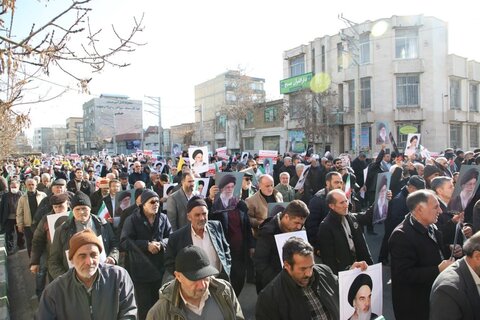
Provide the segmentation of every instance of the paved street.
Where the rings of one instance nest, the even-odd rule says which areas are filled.
[[[28,269],[28,256],[26,250],[22,250],[14,255],[8,257],[9,295],[11,318],[13,320],[31,320],[37,307],[34,278]],[[239,298],[246,319],[253,320],[255,312],[255,305],[257,296],[255,286],[251,284],[246,284]],[[394,319],[391,301],[391,286],[387,284],[390,279],[390,268],[383,266],[384,299],[384,303],[383,307],[385,319],[389,320]],[[379,234],[374,236],[367,234],[367,240],[371,250],[374,260],[377,260],[383,234],[383,225],[375,225],[375,231]]]

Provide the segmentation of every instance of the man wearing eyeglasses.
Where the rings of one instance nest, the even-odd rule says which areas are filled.
[[[94,231],[97,236],[101,236],[106,255],[106,261],[100,261],[109,264],[116,264],[119,258],[118,243],[112,229],[111,225],[105,220],[91,214],[91,205],[90,198],[81,191],[77,191],[71,200],[71,207],[73,216],[71,217],[56,229],[48,261],[48,269],[51,276],[54,279],[68,271],[69,269],[66,252],[69,248],[69,240],[77,232],[87,229]]]
[[[141,205],[126,219],[122,229],[120,244],[122,249],[128,251],[128,263],[127,267],[134,283],[136,291],[136,299],[139,312],[139,319],[144,319],[148,311],[154,304],[157,301],[158,291],[161,287],[164,270],[164,256],[168,238],[171,232],[171,226],[167,216],[159,211],[160,205],[160,200],[158,194],[148,188],[141,193]]]

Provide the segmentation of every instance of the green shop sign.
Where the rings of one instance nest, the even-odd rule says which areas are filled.
[[[411,133],[417,133],[417,128],[414,126],[409,125],[405,125],[405,126],[400,127],[399,132],[402,134],[407,135]]]
[[[310,72],[311,73],[306,73],[301,75],[285,79],[280,81],[280,93],[282,94],[286,94],[301,90],[303,89],[310,88],[310,82],[312,78],[313,74]]]

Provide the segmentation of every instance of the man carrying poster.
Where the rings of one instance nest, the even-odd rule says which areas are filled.
[[[300,320],[315,319],[339,319],[339,302],[338,279],[328,266],[314,263],[313,247],[307,242],[300,238],[293,237],[286,241],[282,250],[282,259],[284,263],[284,268],[258,296],[255,316],[257,320],[292,319]],[[367,264],[363,261],[354,263],[351,268],[367,269]]]

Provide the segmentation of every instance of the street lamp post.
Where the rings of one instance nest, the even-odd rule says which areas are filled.
[[[123,115],[123,112],[116,112],[114,113],[113,114],[113,144],[115,155],[119,154],[118,153],[116,137],[116,116],[119,115]]]
[[[157,103],[155,104],[144,102],[144,103],[150,106],[157,108],[158,114],[158,136],[159,150],[159,154],[163,154],[163,130],[161,120],[161,99],[160,97],[156,97],[150,96],[145,95],[145,97],[150,99]]]

